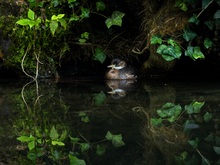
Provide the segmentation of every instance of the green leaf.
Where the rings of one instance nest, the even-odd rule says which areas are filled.
[[[199,139],[197,138],[194,140],[189,140],[188,142],[194,149],[198,147]]]
[[[107,27],[108,28],[109,28],[114,25],[119,26],[123,25],[122,24],[122,18],[123,18],[125,14],[121,12],[117,11],[114,11],[112,14],[111,18],[107,18],[105,22],[105,23]]]
[[[81,140],[79,139],[81,138],[74,138],[70,136],[69,136],[72,143],[76,143]]]
[[[96,10],[99,11],[104,11],[106,7],[103,1],[99,1],[97,2],[96,3]]]
[[[220,155],[220,147],[216,146],[213,147],[214,151],[218,154],[216,155]]]
[[[58,22],[56,21],[51,21],[50,24],[50,29],[52,33],[52,35],[54,35],[56,30],[58,27]]]
[[[96,147],[96,154],[100,156],[104,155],[105,153],[105,147],[98,144]]]
[[[111,141],[112,140],[114,135],[109,131],[108,131],[105,137],[106,139]]]
[[[60,23],[62,27],[64,27],[65,30],[67,28],[67,24],[66,20],[61,18],[61,19],[58,20]]]
[[[200,102],[194,101],[190,104],[185,106],[185,110],[187,111],[187,114],[200,113],[200,111],[202,107],[205,103],[206,102]]]
[[[80,17],[83,18],[89,18],[90,10],[87,8],[81,7],[81,13]]]
[[[35,148],[35,141],[30,141],[28,144],[28,148],[30,151]]]
[[[100,93],[96,94],[94,94],[94,99],[93,97],[95,105],[97,105],[98,106],[103,104],[106,99],[106,96],[104,92],[102,90]]]
[[[202,0],[202,9],[206,8],[209,4],[210,2],[210,0]]]
[[[163,120],[161,119],[163,118],[151,118],[151,124],[154,126],[160,126]]]
[[[28,158],[29,159],[33,161],[35,161],[37,158],[37,154],[33,153],[34,152],[29,152],[27,156]]]
[[[16,139],[22,142],[27,142],[36,140],[36,138],[31,135],[29,136],[31,137],[25,136],[21,136]]]
[[[80,148],[82,153],[83,151],[83,153],[89,150],[90,148],[90,144],[88,143],[80,143]]]
[[[211,47],[212,47],[213,43],[209,38],[205,38],[204,43],[205,48],[207,49]]]
[[[82,44],[86,42],[86,39],[80,38],[79,41],[80,44]]]
[[[81,34],[81,38],[88,39],[89,37],[89,33],[87,32],[85,32]]]
[[[214,135],[215,134],[211,133],[205,138],[204,139],[205,141],[210,143],[210,144],[215,142]]]
[[[35,18],[35,14],[30,8],[28,11],[28,17],[30,20],[34,20]]]
[[[67,131],[65,130],[64,130],[61,135],[59,139],[59,141],[64,141],[66,139],[67,135]]]
[[[169,119],[167,120],[171,122],[175,121],[175,120],[180,114],[182,110],[181,106],[180,105],[176,105],[172,103],[167,103],[163,105],[162,108],[157,110],[157,114],[161,117],[163,118],[167,117]]]
[[[220,17],[220,10],[217,10],[216,13],[215,13],[213,18],[215,19],[219,19]]]
[[[85,161],[81,159],[78,159],[77,157],[70,154],[68,156],[70,161],[70,165],[86,165]]]
[[[157,35],[153,35],[151,38],[151,44],[162,44],[162,38],[161,37]]]
[[[54,140],[52,140],[52,145],[64,146],[66,145],[62,142]]]
[[[30,21],[29,19],[21,19],[16,22],[16,23],[23,26],[29,25]]]
[[[197,35],[196,33],[187,28],[185,29],[184,30],[183,38],[188,42],[194,39]]]
[[[182,53],[180,49],[179,50],[179,46],[171,46],[173,45],[168,46],[164,44],[161,44],[157,49],[157,53],[162,55],[163,58],[167,61],[171,61],[175,59],[179,59],[180,58]]]
[[[214,25],[214,21],[212,20],[208,20],[210,21],[205,21],[204,24],[211,30],[213,30]]]
[[[79,115],[81,117],[81,121],[85,122],[86,123],[90,121],[88,115],[84,112],[80,112]]]
[[[54,126],[53,126],[51,130],[50,131],[50,136],[51,140],[57,140],[59,135],[57,131]]]
[[[194,47],[194,51],[193,56],[194,59],[204,59],[205,58],[204,54],[200,51],[200,47],[199,46],[195,46],[197,47]]]
[[[205,58],[204,54],[200,51],[200,47],[197,46],[197,47],[188,46],[187,49],[186,51],[185,49],[185,55],[188,56],[194,60],[198,59],[201,58],[199,59],[204,59]]]
[[[186,11],[188,10],[188,8],[185,2],[184,1],[180,1],[176,0],[175,3],[175,7],[179,7],[181,10]]]
[[[207,112],[206,112],[204,116],[204,121],[207,122],[208,122],[212,119],[213,115],[211,113]]]
[[[109,131],[108,131],[105,137],[107,138],[105,139],[112,141],[113,146],[116,148],[120,147],[125,145],[125,144],[122,140],[122,135],[121,134],[115,135],[114,135]]]
[[[74,14],[70,17],[69,21],[71,22],[72,21],[78,21],[80,17],[78,15]]]
[[[188,22],[192,23],[196,23],[194,24],[198,25],[200,21],[197,19],[197,15],[196,14],[192,14],[194,15],[188,20]]]
[[[93,56],[93,60],[96,60],[101,62],[102,64],[104,62],[106,58],[106,54],[105,54],[103,49],[101,48],[96,48],[95,50],[95,54]]]

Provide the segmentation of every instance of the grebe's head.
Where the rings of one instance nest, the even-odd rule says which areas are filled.
[[[111,63],[112,64],[106,67],[111,68],[117,70],[121,69],[125,67],[126,67],[126,62],[124,60],[118,59],[113,59]]]

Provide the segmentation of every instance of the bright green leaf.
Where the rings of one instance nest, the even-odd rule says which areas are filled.
[[[81,34],[81,38],[88,39],[89,37],[89,33],[87,32],[85,32]]]
[[[86,39],[80,38],[79,41],[80,44],[82,44],[86,42]]]
[[[95,54],[93,56],[93,60],[96,60],[101,62],[102,64],[104,62],[106,58],[106,54],[105,54],[103,49],[101,48],[96,48],[95,50]]]
[[[52,140],[52,145],[64,146],[66,145],[62,142],[54,140]]]
[[[204,54],[200,51],[200,47],[199,46],[195,46],[197,47],[194,47],[194,51],[193,56],[194,59],[204,59],[205,58]]]
[[[161,44],[157,49],[157,53],[162,55],[163,58],[167,61],[171,61],[175,59],[179,59],[182,53],[180,49],[179,50],[179,46],[170,46],[172,45],[168,46],[164,44]]]
[[[96,10],[99,11],[104,11],[106,7],[103,1],[99,1],[97,2],[96,3]]]
[[[211,113],[207,112],[206,112],[204,116],[204,121],[207,122],[208,122],[212,119],[213,115]]]
[[[162,44],[162,38],[161,37],[157,35],[153,35],[151,38],[151,44]]]
[[[204,43],[205,48],[207,49],[211,47],[212,47],[213,43],[209,38],[205,38]]]
[[[51,21],[50,24],[50,29],[53,35],[55,34],[55,32],[58,27],[58,22],[56,21]]]
[[[28,17],[30,20],[34,20],[35,18],[35,14],[30,8],[28,11]]]
[[[31,135],[29,137],[27,136],[21,136],[16,139],[20,141],[23,142],[27,142],[36,140],[36,138]]]
[[[30,21],[29,19],[21,19],[16,22],[16,23],[23,26],[29,25]]]
[[[100,93],[96,94],[94,94],[94,99],[93,97],[95,105],[97,105],[98,106],[103,104],[106,99],[106,96],[104,92],[102,90]]]
[[[35,148],[35,141],[30,141],[28,144],[28,148],[30,151]]]
[[[80,138],[74,138],[70,136],[70,139],[72,143],[76,143],[76,142],[80,141]]]
[[[105,137],[107,140],[112,140],[114,135],[109,131],[108,131]]]
[[[51,130],[50,131],[50,136],[51,140],[57,140],[59,135],[57,131],[54,126],[53,126]]]

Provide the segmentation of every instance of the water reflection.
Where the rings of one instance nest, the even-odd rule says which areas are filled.
[[[219,151],[220,127],[219,112],[220,89],[217,83],[189,83],[150,81],[114,80],[104,81],[88,79],[70,79],[56,81],[50,80],[37,82],[11,81],[0,82],[0,163],[5,164],[81,164],[85,163],[90,164],[132,164],[185,164],[187,163],[200,164],[204,162],[212,164],[217,164]],[[167,102],[169,106],[162,108]],[[155,123],[161,126],[154,126]]]

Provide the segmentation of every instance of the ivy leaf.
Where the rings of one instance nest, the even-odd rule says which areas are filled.
[[[81,159],[79,159],[75,156],[70,154],[68,156],[70,161],[70,165],[86,165],[85,161]]]
[[[194,140],[189,140],[188,142],[194,149],[197,148],[199,141],[199,139],[197,138]]]
[[[50,131],[50,136],[51,140],[57,140],[59,135],[58,134],[58,133],[54,126],[53,126],[51,130]]]
[[[106,99],[106,96],[104,92],[102,90],[100,93],[96,94],[94,94],[94,98],[93,98],[96,106],[97,104],[98,106],[103,104]]]
[[[66,145],[62,142],[54,140],[52,140],[52,145],[64,146]]]
[[[208,21],[205,21],[204,24],[211,30],[213,30],[214,25],[214,21],[212,20]]]
[[[125,144],[122,140],[122,135],[121,134],[115,135],[114,135],[109,131],[108,131],[105,137],[106,137],[107,140],[112,141],[113,146],[117,148],[125,145]]]
[[[34,141],[36,138],[32,136],[28,137],[29,136],[21,136],[16,139],[22,142],[25,142]]]
[[[215,13],[213,18],[215,19],[219,19],[220,17],[220,10],[217,10],[216,13]]]
[[[89,33],[87,32],[85,32],[81,34],[81,38],[88,39],[89,37]]]
[[[60,22],[60,23],[62,27],[64,27],[65,30],[67,26],[67,24],[66,20],[62,18],[62,19],[57,20]]]
[[[196,14],[192,14],[194,15],[188,20],[188,22],[192,23],[196,23],[194,24],[198,25],[200,21],[197,19],[197,15]]]
[[[90,144],[88,143],[80,143],[80,146],[81,152],[85,152],[89,150],[90,148]]]
[[[81,13],[80,17],[83,18],[89,18],[90,12],[91,11],[87,8],[81,7]]]
[[[93,56],[93,60],[96,60],[101,62],[102,64],[104,62],[106,58],[106,55],[103,50],[104,49],[98,48],[95,49],[95,54]]]
[[[59,139],[59,141],[64,141],[66,139],[67,135],[67,131],[65,130],[64,130],[61,135]]]
[[[164,44],[160,45],[157,49],[157,53],[162,55],[163,58],[167,61],[171,61],[177,58],[178,59],[179,59],[182,53],[180,49],[178,48],[180,47],[174,46],[168,46]]]
[[[81,140],[79,139],[81,138],[75,138],[70,136],[70,139],[72,143],[76,143]]]
[[[215,146],[213,147],[214,151],[218,154],[216,155],[220,155],[220,147]]]
[[[210,0],[202,0],[202,8],[203,10],[206,6],[207,8],[207,6],[210,2]]]
[[[162,44],[162,38],[161,37],[157,35],[153,35],[151,38],[151,44]]]
[[[208,122],[212,119],[213,115],[211,113],[207,112],[206,112],[204,116],[204,121],[207,122]]]
[[[104,11],[106,7],[103,1],[99,1],[97,2],[96,3],[96,10],[99,11]]]
[[[192,31],[187,28],[188,29],[184,29],[184,31],[183,38],[188,42],[194,39],[197,35],[196,33]]]
[[[52,35],[54,35],[56,30],[58,27],[58,22],[56,21],[51,21],[49,27],[50,25],[50,29],[52,33]]]
[[[188,46],[186,52],[185,50],[185,55],[188,56],[194,60],[199,59],[204,59],[205,58],[204,54],[200,51],[200,47],[196,46],[197,47]]]
[[[122,24],[122,18],[123,18],[125,14],[121,12],[118,11],[114,11],[112,14],[111,18],[107,18],[105,22],[106,25],[108,29],[109,28],[114,25],[121,26]]]
[[[105,147],[98,144],[96,147],[96,154],[100,156],[104,155],[105,153]]]
[[[151,124],[154,126],[160,126],[163,120],[161,119],[163,118],[151,118]]]
[[[205,48],[207,49],[211,47],[212,47],[213,43],[209,38],[205,38],[204,43]]]
[[[194,101],[188,105],[185,105],[185,109],[187,112],[187,114],[200,113],[201,108],[202,108],[205,103],[206,102],[200,102]]]

